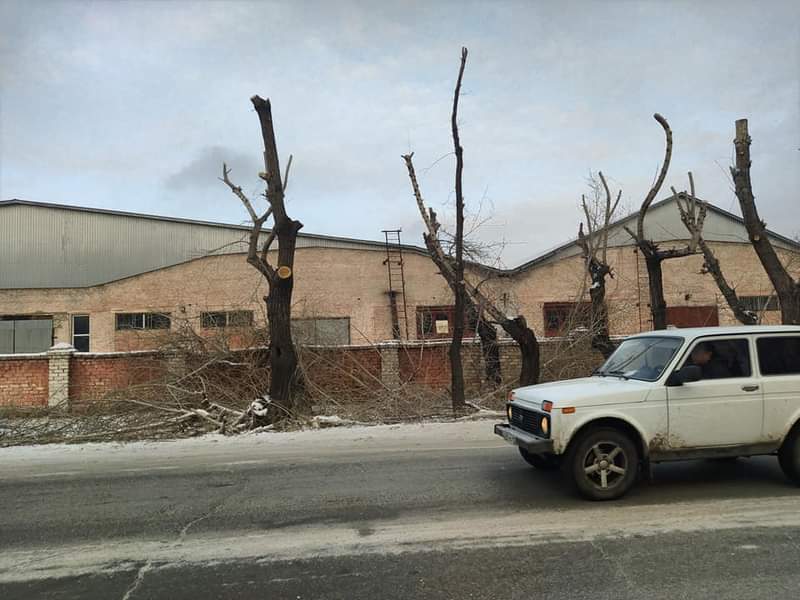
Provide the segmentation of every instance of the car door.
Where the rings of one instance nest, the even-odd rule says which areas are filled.
[[[753,367],[753,342],[746,336],[715,336],[695,340],[679,363],[677,368],[701,362],[708,349],[717,362],[712,365],[703,363],[704,378],[699,381],[667,387],[669,444],[673,449],[748,444],[762,442],[763,420],[763,395],[759,379]]]

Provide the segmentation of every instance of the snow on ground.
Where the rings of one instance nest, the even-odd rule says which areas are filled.
[[[0,448],[0,459],[3,465],[0,479],[43,477],[53,475],[91,474],[111,471],[128,472],[248,464],[265,464],[315,456],[329,458],[333,455],[372,454],[378,453],[445,450],[450,449],[503,447],[505,443],[493,434],[493,424],[501,418],[450,422],[431,422],[385,425],[341,427],[283,432],[264,432],[234,436],[211,434],[198,437],[167,441],[140,441],[125,443],[110,442],[77,444],[54,444]]]

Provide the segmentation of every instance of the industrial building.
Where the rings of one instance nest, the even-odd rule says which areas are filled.
[[[126,351],[159,347],[166,335],[189,331],[202,336],[223,335],[239,344],[248,344],[247,336],[265,329],[265,281],[244,259],[249,227],[20,200],[0,201],[0,354],[41,352],[58,342],[66,342],[83,352]],[[400,243],[399,233],[386,231],[379,242],[300,233],[295,264],[294,328],[300,342],[320,344],[361,345],[392,339],[447,338],[452,326],[452,295],[423,248]],[[509,315],[524,314],[539,337],[562,335],[566,322],[587,300],[583,262],[575,239],[512,269],[500,269],[471,265],[472,276],[491,277],[489,285],[495,300]],[[747,238],[741,218],[710,204],[703,235],[713,248],[730,282],[767,323],[777,322],[780,316],[773,290]],[[622,226],[635,224],[636,213],[611,225],[609,261],[615,272],[607,287],[612,333],[620,335],[651,329],[645,263]],[[670,322],[678,326],[728,324],[735,321],[710,276],[702,273],[703,256],[692,256],[664,263],[665,288]],[[665,246],[684,245],[687,236],[672,198],[653,204],[646,219],[646,234]],[[792,270],[800,273],[800,243],[772,232],[771,239]]]

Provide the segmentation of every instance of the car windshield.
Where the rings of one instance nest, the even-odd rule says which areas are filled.
[[[672,337],[645,337],[625,340],[607,360],[602,367],[594,373],[599,376],[617,376],[625,378],[649,381],[654,381],[659,378],[670,361],[683,343],[682,338]]]

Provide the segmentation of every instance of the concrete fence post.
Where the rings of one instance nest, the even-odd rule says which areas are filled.
[[[48,408],[58,407],[64,409],[69,409],[69,379],[70,363],[72,355],[75,351],[75,348],[69,344],[61,342],[54,345],[47,352],[49,370],[48,385]]]

